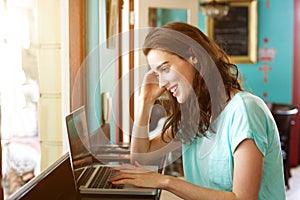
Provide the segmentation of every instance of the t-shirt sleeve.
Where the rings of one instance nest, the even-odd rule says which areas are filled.
[[[253,139],[261,153],[265,156],[267,150],[268,142],[267,129],[268,131],[268,115],[265,111],[263,107],[259,106],[258,102],[252,100],[244,102],[243,101],[244,105],[240,107],[240,109],[236,111],[234,115],[232,120],[232,124],[230,134],[231,146],[231,150],[234,154],[234,152],[240,143],[246,139]]]

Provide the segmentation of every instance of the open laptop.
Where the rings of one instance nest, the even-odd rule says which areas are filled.
[[[158,190],[149,188],[140,188],[129,185],[113,185],[106,180],[112,175],[110,168],[115,166],[101,163],[100,160],[98,163],[94,163],[93,155],[90,151],[89,135],[87,123],[86,114],[84,106],[74,111],[66,116],[66,120],[69,150],[72,171],[76,188],[82,194],[98,194],[125,195],[150,195],[152,196],[157,194]],[[158,170],[158,166],[146,166],[153,170]]]

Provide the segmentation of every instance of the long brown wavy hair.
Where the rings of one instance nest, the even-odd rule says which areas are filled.
[[[193,87],[197,103],[195,99],[180,105],[170,92],[165,92],[168,96],[168,101],[163,100],[159,102],[166,108],[167,113],[169,114],[162,129],[162,139],[166,142],[165,132],[171,127],[172,137],[168,139],[179,138],[184,140],[182,141],[190,141],[197,136],[205,136],[205,133],[210,127],[212,116],[212,106],[211,97],[206,83],[200,73],[197,70],[193,82]],[[227,103],[231,98],[231,91],[236,90],[242,91],[243,89],[239,79],[240,74],[236,65],[230,62],[229,56],[214,41],[209,38],[196,27],[182,22],[173,22],[160,27],[163,28],[173,30],[183,34],[193,39],[203,47],[213,60],[222,78],[227,99]],[[154,48],[158,48],[172,54],[175,52],[171,52],[166,45],[160,44],[153,47]],[[148,47],[143,49],[143,53],[147,56],[152,47]],[[195,109],[194,103],[198,104],[198,109]],[[189,112],[181,112],[184,110],[189,110]],[[146,37],[145,43],[147,43],[147,39]],[[183,56],[177,55],[181,58]]]

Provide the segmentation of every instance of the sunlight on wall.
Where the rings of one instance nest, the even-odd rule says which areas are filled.
[[[20,187],[25,182],[17,181],[17,176],[22,177],[29,174],[31,178],[40,171],[40,150],[38,134],[37,103],[39,99],[39,93],[37,75],[36,49],[32,45],[35,41],[33,32],[35,25],[35,1],[0,1],[0,24],[1,28],[0,35],[0,80],[1,142],[3,153],[2,165],[4,178],[4,189],[7,196]]]

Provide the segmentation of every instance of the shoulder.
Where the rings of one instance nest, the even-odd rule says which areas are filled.
[[[264,101],[260,98],[248,92],[238,92],[232,99],[229,104],[227,110],[230,110],[231,114],[231,118],[229,130],[230,130],[229,136],[232,146],[232,151],[234,152],[237,146],[244,140],[248,138],[253,139],[264,156],[268,145],[273,139],[276,131],[275,130],[276,127],[271,113]]]
[[[243,91],[236,94],[235,95],[231,100],[228,105],[228,108],[229,106],[230,110],[233,110],[241,112],[245,112],[249,115],[257,113],[265,114],[269,115],[270,113],[270,111],[267,106],[265,102],[259,97],[255,95],[245,91]]]
[[[269,109],[265,103],[262,99],[248,92],[239,92],[234,96],[228,104],[226,108],[225,116],[231,120],[229,121],[231,130],[235,132],[247,132],[247,134],[265,134],[267,130],[273,130],[275,127],[273,117]]]

